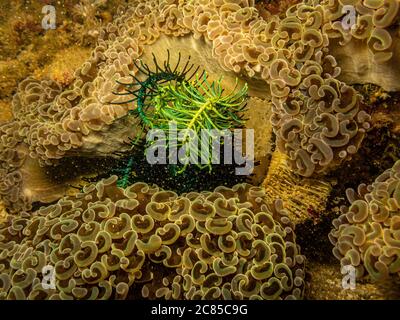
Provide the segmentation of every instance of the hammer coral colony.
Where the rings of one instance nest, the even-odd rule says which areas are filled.
[[[339,299],[343,290],[341,269],[353,270],[356,284],[377,286],[388,280],[395,283],[400,274],[400,157],[398,132],[400,128],[400,12],[400,0],[313,0],[291,1],[217,0],[130,0],[105,27],[97,26],[97,42],[87,60],[75,70],[71,84],[30,76],[19,83],[11,103],[13,119],[0,122],[0,299],[170,299],[174,300],[313,299],[313,266],[319,258],[332,267]]]

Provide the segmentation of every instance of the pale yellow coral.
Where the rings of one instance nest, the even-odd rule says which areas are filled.
[[[305,259],[295,241],[294,227],[280,201],[268,202],[263,189],[246,184],[237,185],[232,188],[218,187],[212,192],[193,193],[180,195],[142,183],[136,183],[124,190],[116,186],[117,177],[113,176],[96,184],[85,186],[83,192],[62,199],[53,205],[41,208],[28,216],[23,212],[0,225],[0,246],[3,250],[0,259],[0,299],[116,299],[135,298],[160,299],[269,299],[300,299],[303,295],[305,274],[304,269]],[[56,289],[44,290],[40,281],[45,264],[55,267]]]
[[[357,277],[364,277],[369,276],[374,280],[381,280],[400,275],[400,215],[400,160],[394,166],[383,173],[370,185],[361,184],[356,191],[348,189],[346,193],[350,203],[349,207],[345,206],[341,208],[342,215],[333,221],[334,228],[328,237],[334,245],[333,253],[340,261],[342,266],[350,265],[355,267]]]
[[[288,157],[278,151],[274,151],[271,162],[268,170],[268,174],[263,183],[265,190],[266,197],[271,201],[275,199],[283,199],[285,207],[292,221],[296,224],[301,223],[308,219],[314,219],[316,214],[318,215],[325,211],[326,206],[332,187],[330,183],[321,179],[316,179],[300,177],[291,171],[288,165]]]

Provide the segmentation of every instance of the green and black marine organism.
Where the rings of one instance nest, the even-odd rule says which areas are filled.
[[[144,80],[139,79],[138,75],[131,74],[132,82],[128,83],[117,82],[125,87],[123,92],[115,92],[115,94],[129,97],[129,99],[118,104],[135,103],[136,108],[128,112],[127,116],[135,116],[140,120],[141,132],[132,141],[132,145],[145,144],[145,154],[155,142],[160,143],[160,141],[142,141],[143,134],[155,129],[164,131],[163,142],[168,150],[185,147],[184,151],[187,158],[195,156],[198,160],[205,155],[200,153],[202,149],[190,142],[193,137],[190,132],[197,137],[201,137],[201,131],[225,132],[238,128],[243,128],[245,122],[243,118],[247,97],[247,84],[240,88],[237,80],[233,90],[226,92],[222,86],[222,77],[215,81],[209,81],[206,71],[199,72],[199,67],[195,68],[189,56],[185,64],[182,63],[182,58],[180,52],[175,67],[171,67],[170,60],[170,52],[167,50],[167,59],[161,66],[153,53],[154,70],[151,70],[147,64],[135,61],[135,65]],[[198,168],[212,170],[213,145],[213,136],[209,136],[207,147],[209,151],[204,159],[195,163]],[[172,175],[182,174],[187,169],[188,161],[184,164],[170,164],[170,170]],[[126,175],[131,174],[129,167],[118,170],[123,173],[120,177],[121,186],[126,186],[129,180]],[[187,132],[177,140],[171,140],[177,133],[170,130]],[[131,167],[132,163],[128,161],[127,165]]]

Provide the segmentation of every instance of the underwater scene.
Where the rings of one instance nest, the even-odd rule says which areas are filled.
[[[0,300],[400,300],[400,0],[0,0]]]

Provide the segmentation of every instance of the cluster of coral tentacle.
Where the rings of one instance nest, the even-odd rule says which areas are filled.
[[[246,184],[239,184],[232,188],[218,187],[212,192],[193,192],[181,195],[142,183],[137,183],[125,189],[117,187],[117,176],[90,185],[74,197],[65,197],[56,204],[42,208],[32,214],[23,213],[0,224],[0,299],[117,299],[134,298],[167,299],[302,299],[304,288],[304,260],[295,241],[294,228],[280,202],[267,203],[263,189]]]
[[[361,184],[356,191],[352,189],[347,189],[347,195],[350,202],[350,206],[341,207],[342,215],[333,221],[334,227],[329,236],[334,246],[333,252],[336,258],[340,260],[342,266],[354,266],[357,278],[368,277],[374,280],[383,280],[400,275],[400,161],[397,161],[394,166],[383,173],[370,185]]]

